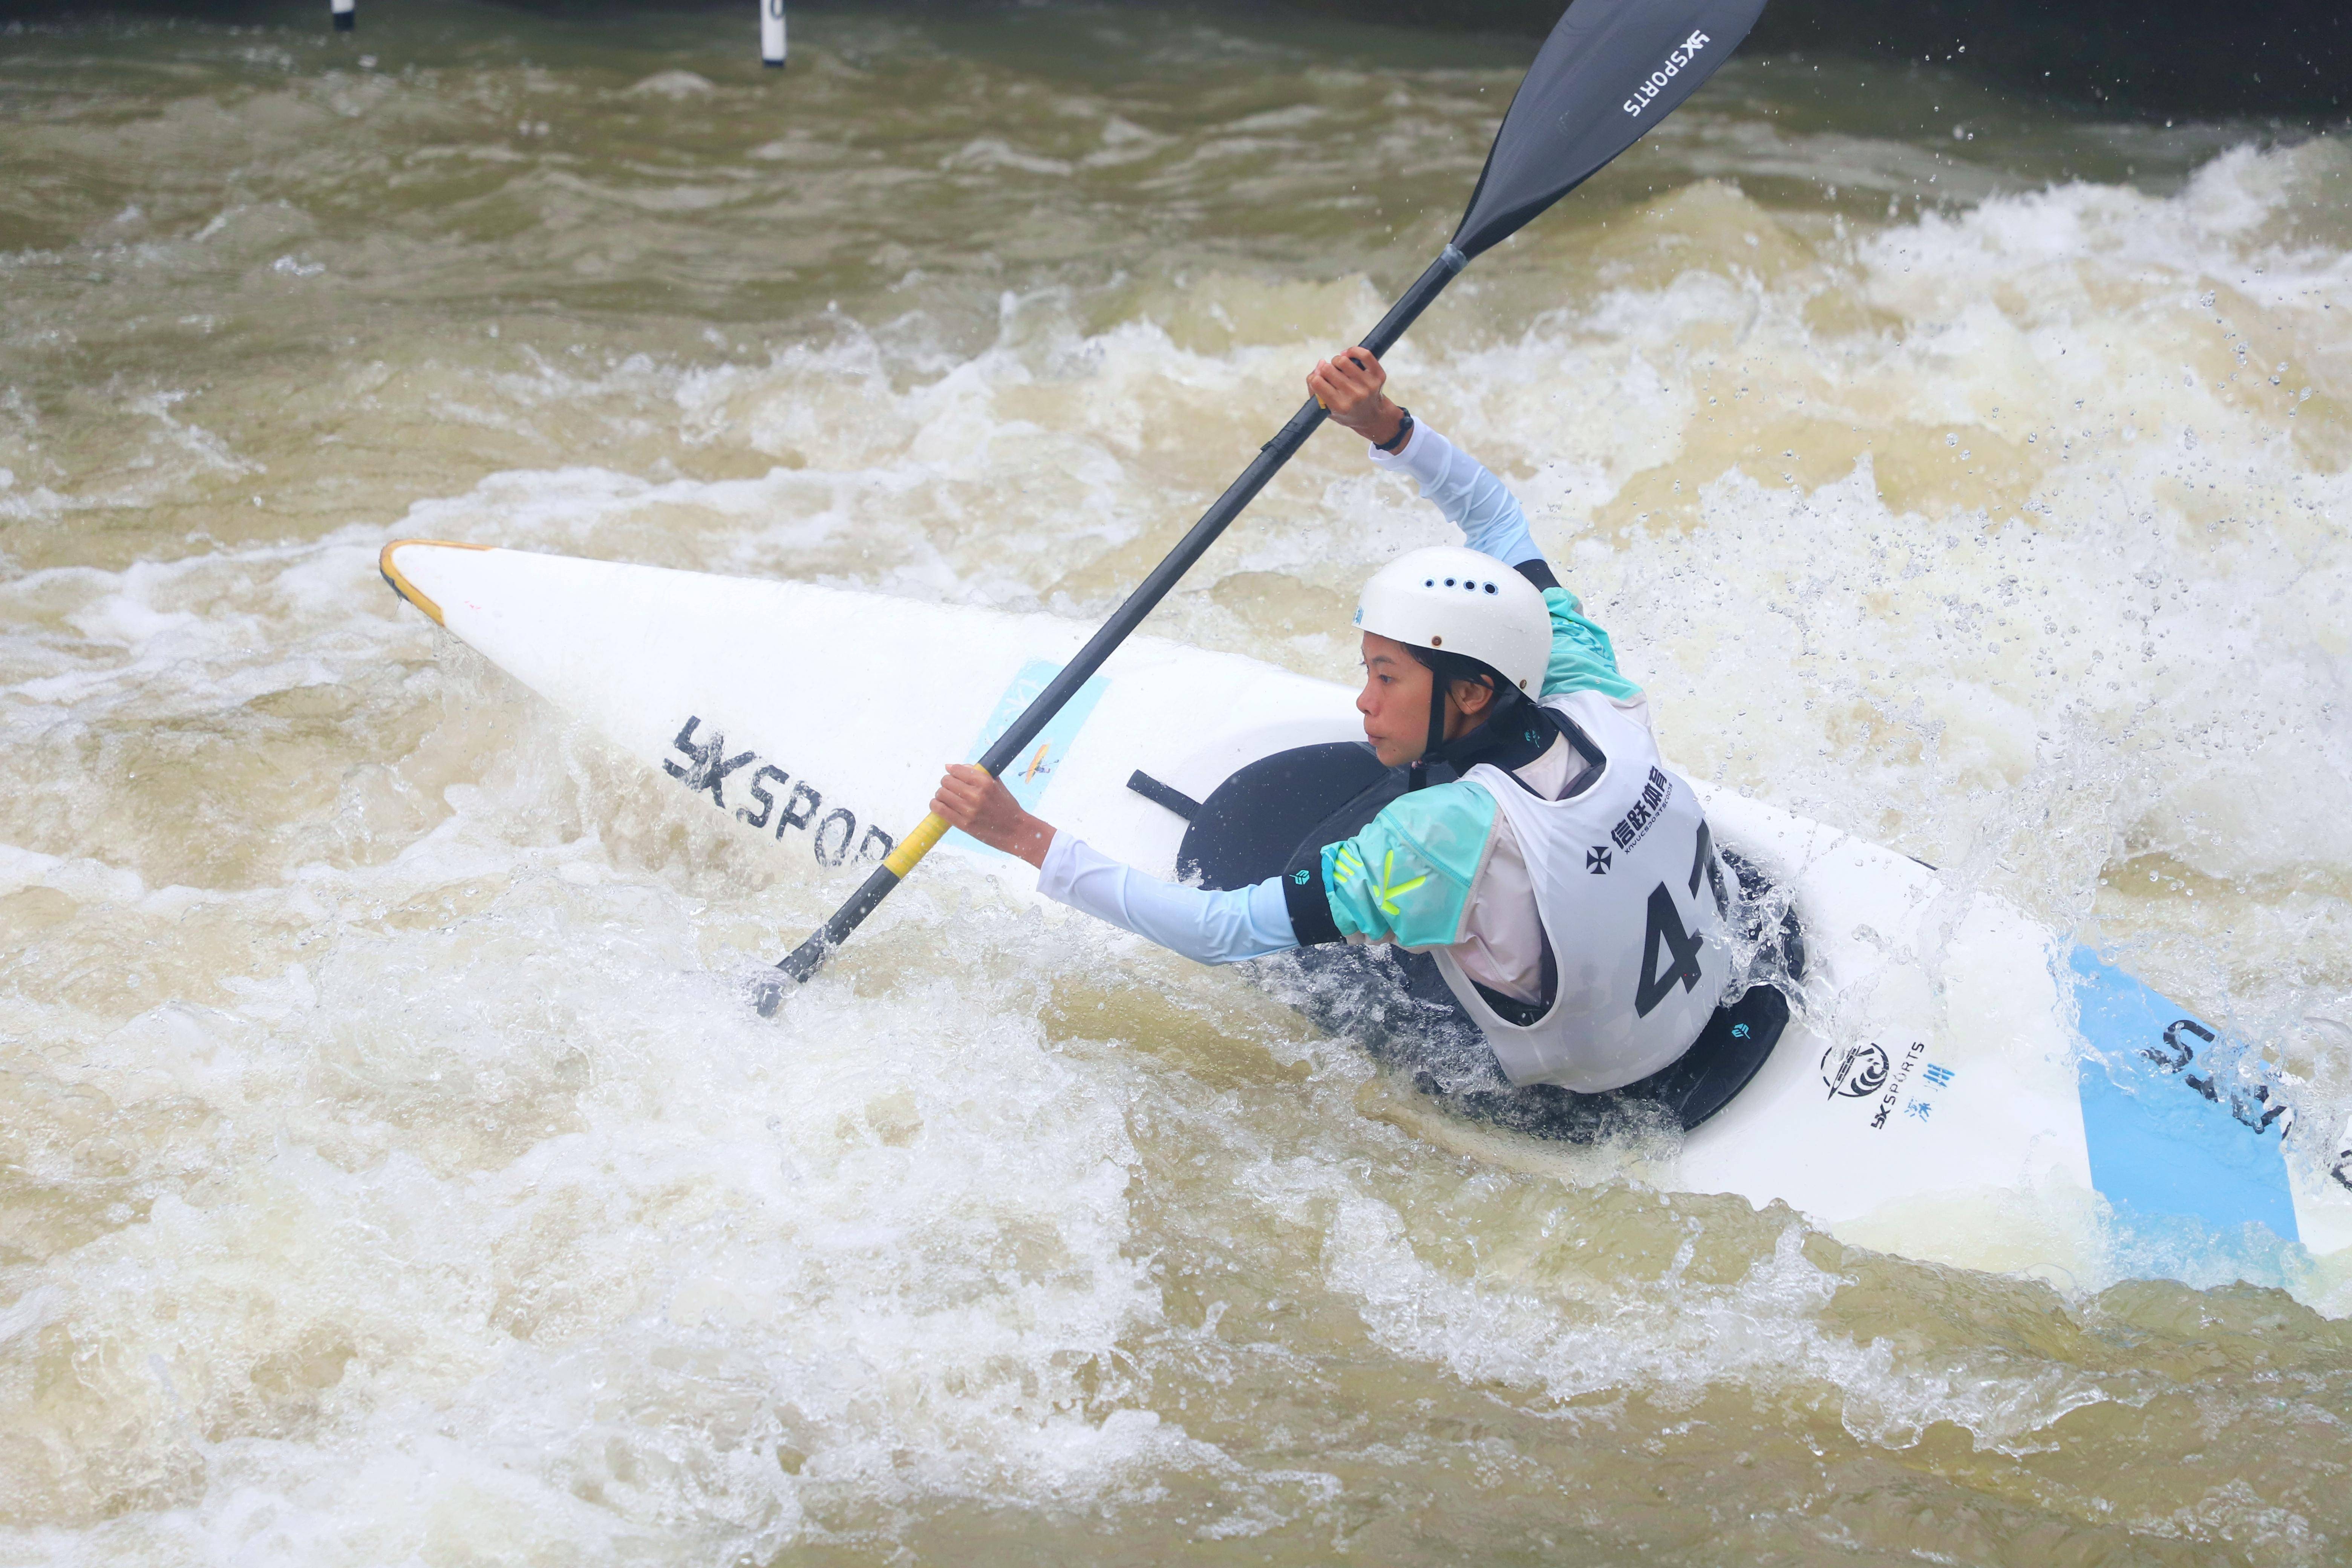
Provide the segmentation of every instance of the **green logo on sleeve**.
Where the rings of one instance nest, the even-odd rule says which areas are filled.
[[[1367,882],[1369,894],[1378,908],[1393,919],[1402,913],[1401,900],[1428,882],[1426,874],[1402,882],[1396,880],[1396,852],[1391,849],[1385,855],[1380,876],[1375,879],[1351,843],[1340,851],[1336,868],[1339,879],[1344,883],[1360,880]]]

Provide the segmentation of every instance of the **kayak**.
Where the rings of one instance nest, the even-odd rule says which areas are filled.
[[[2296,1084],[2158,992],[1990,896],[1954,889],[1929,866],[1730,790],[1694,781],[1713,831],[1751,897],[1751,987],[1718,1016],[1668,1100],[1567,1106],[1596,1098],[1512,1089],[1444,1029],[1447,1001],[1402,957],[1323,949],[1244,966],[1285,1000],[1397,1066],[1433,1136],[1524,1160],[1563,1140],[1640,1144],[1643,1178],[1674,1190],[1781,1202],[1844,1239],[1914,1258],[2072,1279],[2139,1276],[2275,1278],[2282,1267],[2352,1247],[2352,1150],[2295,1109]],[[942,757],[977,757],[1088,638],[1082,623],[853,592],[435,541],[398,540],[382,551],[383,575],[402,597],[549,702],[720,816],[742,848],[850,888],[926,813]],[[1003,774],[1022,805],[1147,873],[1229,886],[1263,875],[1375,773],[1349,689],[1230,655],[1138,636],[1118,647]],[[1034,897],[1028,868],[958,833],[940,847],[1002,872],[1010,896]]]

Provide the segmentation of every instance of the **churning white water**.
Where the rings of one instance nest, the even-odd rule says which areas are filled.
[[[0,37],[0,1556],[18,1562],[299,1563],[1938,1560],[2332,1563],[2352,1537],[2352,1289],[2340,1261],[2162,1259],[2182,1280],[2047,1282],[1911,1263],[1840,1244],[1783,1209],[1654,1191],[1637,1158],[1492,1152],[1432,1138],[1408,1091],[1242,981],[1008,901],[985,877],[929,865],[823,980],[765,1024],[736,991],[847,890],[806,863],[761,860],[401,605],[374,573],[385,538],[435,536],[1099,617],[1296,405],[1307,363],[1359,333],[1444,239],[1527,51],[1391,31],[1106,8],[796,16],[793,70],[762,76],[740,19],[384,5],[340,41],[317,19],[18,26]],[[1756,58],[1457,285],[1390,361],[1400,398],[1503,473],[1639,680],[1684,767],[1910,852],[2087,942],[2255,1044],[2331,1130],[2352,1106],[2352,737],[2345,585],[2352,580],[2352,159],[2336,138],[2074,123],[1919,71]],[[1212,553],[1153,629],[1346,679],[1355,584],[1443,525],[1327,433]],[[859,681],[856,668],[776,668],[777,681]]]

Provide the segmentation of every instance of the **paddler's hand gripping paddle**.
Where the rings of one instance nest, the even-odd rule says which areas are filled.
[[[1383,355],[1470,259],[1512,234],[1626,149],[1681,103],[1727,58],[1760,14],[1765,0],[1576,0],[1549,35],[1507,110],[1467,209],[1452,240],[1360,343]],[[1311,397],[982,757],[977,765],[999,777],[1321,424],[1326,413]],[[771,1016],[788,990],[809,978],[947,832],[950,825],[933,814],[904,837],[846,903],[756,986],[759,1011]]]

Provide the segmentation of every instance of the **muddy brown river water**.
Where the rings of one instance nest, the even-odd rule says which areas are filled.
[[[359,32],[330,35],[322,6],[0,25],[0,1558],[44,1563],[2340,1563],[2352,1558],[2352,1270],[2290,1249],[2242,1279],[2013,1279],[1845,1246],[1783,1208],[1659,1191],[1639,1159],[1450,1140],[1365,1060],[1245,983],[1007,901],[984,877],[933,866],[778,1024],[743,1009],[733,978],[808,930],[853,874],[761,860],[394,599],[374,571],[386,538],[420,534],[1101,616],[1296,404],[1306,365],[1366,326],[1447,235],[1531,46],[1225,11],[1068,5],[796,12],[791,69],[760,70],[750,15],[362,0]],[[1542,542],[1651,692],[1679,764],[1935,862],[1954,885],[2013,900],[2256,1042],[2329,1131],[2352,1110],[2351,157],[2341,140],[2248,124],[2117,125],[2028,107],[1925,68],[1756,57],[1461,282],[1392,357],[1399,395],[1514,483]],[[1323,434],[1160,613],[1156,631],[1346,679],[1355,585],[1442,524]]]

